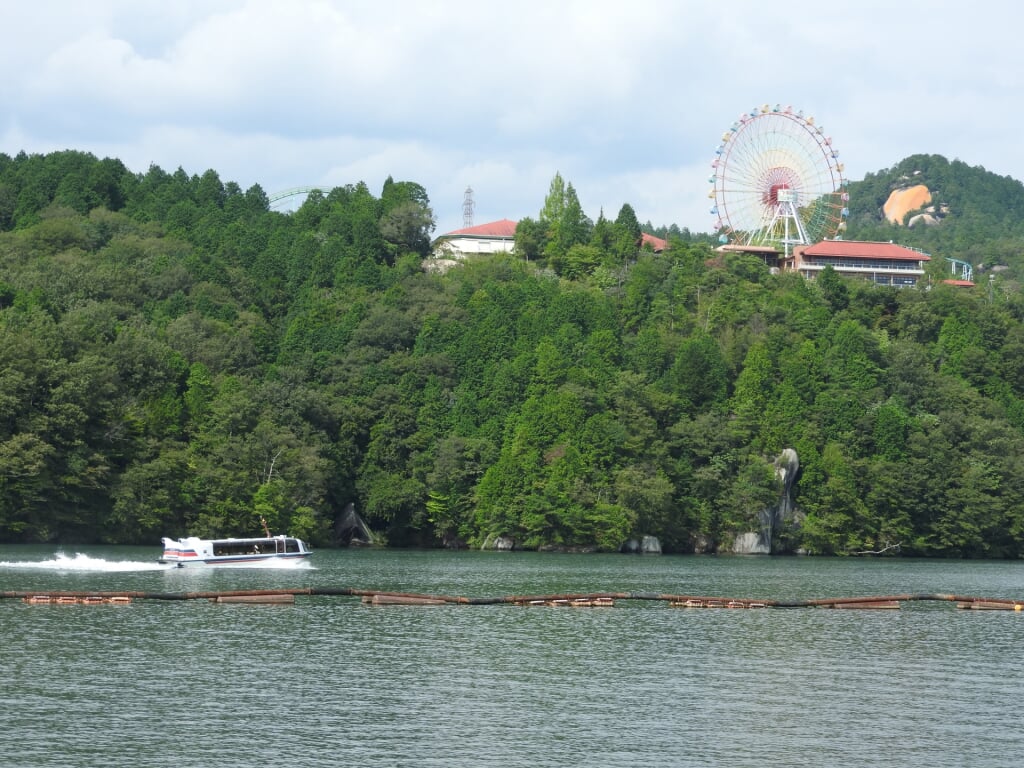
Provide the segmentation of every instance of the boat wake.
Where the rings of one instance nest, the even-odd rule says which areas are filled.
[[[205,567],[206,570],[262,569],[285,570],[316,570],[313,565],[308,559],[285,559],[271,559],[235,565],[217,564]],[[203,566],[180,569],[189,571],[204,570]]]
[[[171,569],[176,566],[153,562],[108,560],[101,558],[95,558],[82,553],[77,553],[72,557],[58,551],[52,559],[39,561],[0,561],[0,568],[35,570],[111,572],[161,571]]]

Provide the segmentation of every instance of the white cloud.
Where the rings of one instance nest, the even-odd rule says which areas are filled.
[[[366,182],[376,193],[387,176],[423,183],[436,208],[439,232],[462,226],[462,196],[468,184],[477,192],[476,222],[537,215],[555,171],[573,183],[589,217],[612,216],[628,201],[642,220],[708,231],[713,223],[705,197],[708,166],[720,135],[740,113],[764,102],[791,104],[815,115],[828,128],[854,180],[917,153],[937,153],[1024,179],[1024,153],[1014,135],[1021,108],[1015,89],[1024,60],[1015,36],[1024,14],[1017,2],[998,0],[979,6],[869,0],[850,6],[827,6],[807,0],[735,0],[727,5],[669,0],[528,2],[288,0],[95,0],[54,2],[4,5],[5,28],[27,31],[4,40],[0,66],[18,75],[0,80],[0,150],[9,154],[72,148],[120,158],[140,173],[151,163],[196,174],[210,168],[245,187],[258,182],[268,192],[299,186]]]

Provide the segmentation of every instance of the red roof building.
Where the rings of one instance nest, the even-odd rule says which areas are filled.
[[[789,256],[780,258],[779,264],[782,271],[797,271],[807,278],[813,279],[827,266],[831,266],[837,273],[865,278],[879,285],[901,287],[914,286],[925,274],[924,265],[931,260],[930,256],[918,250],[888,242],[851,241],[845,240],[826,240],[810,246],[797,246]]]
[[[445,259],[462,259],[468,255],[481,254],[510,253],[513,249],[517,222],[506,219],[456,230],[438,237],[433,244],[434,257]]]
[[[667,240],[646,233],[642,233],[641,246],[645,246],[650,245],[651,249],[656,253],[660,253],[668,248],[668,244]]]

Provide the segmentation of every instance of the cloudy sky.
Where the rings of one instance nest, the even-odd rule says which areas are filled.
[[[1016,1],[866,0],[850,3],[765,0],[473,0],[1,0],[0,151],[9,155],[75,149],[120,159],[134,172],[153,165],[198,175],[209,169],[244,188],[257,183],[269,194],[301,186],[330,187],[364,181],[376,195],[387,176],[424,185],[435,210],[438,234],[462,227],[466,186],[474,188],[475,223],[537,215],[556,171],[573,184],[587,215],[614,218],[623,203],[632,204],[640,221],[712,231],[707,178],[718,139],[740,114],[763,103],[791,105],[813,116],[831,137],[851,180],[894,165],[910,154],[933,152],[1024,181],[1024,44],[1021,39],[1024,5]]]

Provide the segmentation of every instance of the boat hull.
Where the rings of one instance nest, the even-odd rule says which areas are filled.
[[[244,558],[225,558],[227,557],[205,559],[201,558],[184,558],[162,557],[157,560],[162,564],[175,565],[179,567],[215,567],[220,568],[243,567],[257,567],[269,565],[297,565],[307,562],[311,556],[311,552],[300,556],[284,556],[272,555]]]

